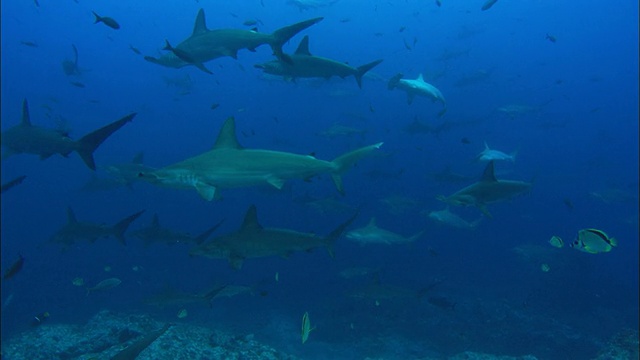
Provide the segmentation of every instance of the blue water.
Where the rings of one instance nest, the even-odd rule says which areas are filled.
[[[106,191],[81,191],[92,174],[76,154],[40,160],[36,155],[15,155],[2,161],[2,183],[24,174],[26,181],[2,195],[2,272],[22,254],[26,260],[22,271],[2,284],[2,303],[13,297],[2,313],[3,341],[27,330],[31,316],[48,310],[51,323],[83,323],[101,309],[145,313],[175,321],[178,308],[157,309],[142,302],[168,285],[195,293],[216,283],[259,284],[269,294],[216,300],[212,308],[193,305],[183,322],[223,327],[242,333],[256,333],[259,339],[305,358],[327,358],[331,350],[338,358],[446,356],[467,350],[508,355],[532,354],[545,359],[594,357],[614,333],[638,326],[638,3],[499,1],[488,11],[479,11],[483,1],[448,2],[439,7],[432,1],[340,1],[332,5],[304,11],[281,1],[108,2],[40,1],[39,7],[31,1],[2,2],[2,131],[19,123],[22,99],[29,99],[32,123],[47,127],[67,126],[74,139],[134,111],[138,115],[96,150],[97,175],[104,178],[106,165],[127,162],[142,150],[146,166],[162,167],[209,150],[224,119],[235,116],[239,140],[244,147],[310,154],[327,161],[358,147],[384,141],[377,155],[363,160],[344,175],[345,196],[339,196],[327,174],[306,181],[292,180],[280,191],[267,187],[223,189],[221,201],[206,202],[193,190],[164,189],[143,183]],[[307,195],[317,198],[332,197],[361,211],[351,228],[362,227],[375,216],[380,227],[408,236],[424,229],[425,235],[411,245],[360,246],[343,237],[336,242],[334,260],[323,249],[289,256],[246,260],[241,270],[232,270],[224,259],[189,258],[187,245],[143,247],[140,240],[128,236],[126,247],[111,239],[79,244],[65,251],[48,240],[66,221],[66,208],[71,205],[80,221],[112,224],[141,209],[147,212],[131,225],[130,232],[148,225],[156,212],[163,226],[195,234],[224,219],[215,236],[238,230],[247,207],[255,203],[261,225],[326,234],[354,212],[316,211],[301,200]],[[198,8],[205,8],[208,28],[247,28],[242,21],[259,18],[258,31],[270,32],[283,26],[321,15],[325,20],[299,33],[283,49],[293,53],[303,35],[310,35],[310,52],[356,66],[384,58],[359,88],[352,77],[288,82],[263,76],[253,65],[273,59],[268,45],[205,63],[214,76],[190,66],[178,70],[152,64],[128,48],[133,45],[145,55],[158,56],[166,38],[175,45],[190,35]],[[497,162],[496,172],[499,179],[534,181],[531,193],[488,206],[494,217],[484,219],[473,232],[451,228],[431,222],[424,213],[445,208],[436,195],[448,195],[473,182],[441,183],[430,177],[448,166],[456,173],[478,179],[485,165],[472,160],[487,144],[505,152],[519,151],[515,162]],[[457,304],[453,310],[433,306],[425,299],[357,300],[345,294],[372,281],[370,276],[345,281],[338,273],[356,265],[380,269],[380,283],[417,291],[435,281],[443,281],[426,296],[441,296]],[[569,248],[555,249],[546,242],[554,234],[569,243],[581,228],[599,228],[620,241],[610,253],[592,255]],[[420,74],[444,93],[448,111],[440,118],[441,105],[417,96],[410,106],[402,90],[388,91],[386,80],[399,72],[414,80]],[[88,296],[71,282],[80,276],[89,286],[111,276],[122,279],[121,286]],[[364,135],[325,137],[316,135],[336,123],[367,131]],[[437,134],[413,134],[404,130],[416,118],[425,125],[455,124]],[[66,76],[60,63],[72,56],[72,43],[78,48],[81,76]],[[306,310],[316,328],[305,346],[299,344],[299,321]],[[381,201],[392,196],[414,199],[416,203],[401,211],[393,211]],[[91,11],[114,18],[123,26],[118,31],[93,22]],[[470,221],[482,215],[476,208],[450,208]],[[510,116],[500,109],[512,104],[527,106],[529,110]],[[167,79],[189,81],[183,86],[168,86]],[[380,346],[381,338],[398,340]],[[478,81],[461,82],[476,74]]]

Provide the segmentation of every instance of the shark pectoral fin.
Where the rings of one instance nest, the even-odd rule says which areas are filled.
[[[243,258],[239,256],[231,255],[233,256],[229,257],[229,262],[231,266],[234,270],[240,270],[243,264],[244,258]]]
[[[483,214],[489,218],[493,218],[491,214],[486,207],[486,205],[484,204],[478,204],[476,205]]]
[[[282,188],[284,185],[285,180],[282,179],[277,177],[271,176],[270,175],[267,179],[267,182],[271,185],[278,189],[282,189]]]
[[[343,182],[340,174],[333,174],[331,175],[336,188],[340,194],[344,195]]]
[[[213,73],[209,70],[201,63],[193,63],[193,65],[197,67],[199,69],[204,72],[212,75]]]
[[[237,50],[227,49],[222,52],[227,56],[229,56],[237,60]]]
[[[211,201],[218,196],[219,198],[219,194],[217,194],[216,190],[217,190],[215,186],[212,186],[208,184],[199,182],[199,183],[195,185],[195,187],[197,191],[200,195],[203,198],[208,201]]]

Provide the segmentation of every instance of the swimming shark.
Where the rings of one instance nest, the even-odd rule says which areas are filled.
[[[78,52],[76,46],[72,44],[72,48],[74,53],[74,56],[72,60],[68,59],[64,59],[62,62],[62,66],[64,73],[68,76],[78,75],[79,77],[82,73],[82,72],[78,66]]]
[[[121,220],[112,226],[88,222],[79,222],[73,210],[69,207],[67,210],[67,223],[51,237],[50,242],[60,244],[66,247],[73,245],[76,241],[83,240],[93,243],[100,238],[114,236],[122,245],[126,245],[124,234],[131,223],[139,217],[145,210],[140,211]]]
[[[359,87],[362,88],[362,78],[364,74],[382,62],[383,60],[380,59],[358,67],[353,67],[345,63],[322,57],[312,55],[309,50],[309,37],[305,36],[300,43],[295,53],[287,56],[287,61],[283,60],[282,58],[265,63],[255,65],[256,68],[262,69],[265,73],[282,76],[286,79],[307,78],[323,78],[328,79],[334,76],[344,78],[348,76],[354,76]]]
[[[452,205],[461,206],[476,206],[486,217],[492,217],[486,207],[486,204],[507,200],[531,190],[532,184],[526,182],[510,180],[499,180],[495,177],[494,166],[494,159],[487,164],[480,181],[479,181],[460,190],[449,196],[438,196],[437,199]]]
[[[143,240],[145,246],[155,243],[177,244],[177,243],[198,245],[204,242],[222,223],[222,220],[215,225],[196,236],[181,232],[177,232],[170,229],[161,227],[158,216],[155,213],[152,222],[148,227],[142,228],[132,233],[132,235],[142,240]]]
[[[418,239],[423,234],[423,230],[409,237],[403,237],[403,236],[381,228],[377,226],[375,218],[372,217],[366,226],[349,231],[346,235],[347,238],[359,243],[360,245],[379,244],[395,245],[396,244],[411,243]]]
[[[308,251],[320,247],[326,247],[329,253],[333,258],[333,246],[335,242],[355,219],[357,214],[353,216],[337,227],[328,236],[321,236],[311,233],[304,233],[289,229],[277,228],[266,228],[259,224],[255,205],[251,205],[247,211],[240,229],[232,233],[218,237],[192,249],[189,255],[196,256],[202,256],[217,259],[227,259],[233,269],[240,269],[245,259],[274,256],[278,255],[285,257],[296,251]]]
[[[449,205],[445,209],[437,211],[432,211],[428,213],[427,217],[431,220],[440,224],[445,225],[451,227],[470,230],[475,229],[477,225],[482,221],[482,217],[472,222],[467,221],[463,219],[458,215],[454,213],[449,210]]]
[[[216,286],[203,292],[197,293],[190,293],[177,290],[167,286],[164,290],[149,297],[143,299],[143,303],[161,308],[176,306],[174,307],[182,307],[194,304],[205,304],[210,307],[211,305],[211,301],[225,288],[224,284],[223,286]]]
[[[14,126],[1,133],[1,144],[6,150],[2,155],[2,160],[14,154],[32,154],[39,155],[41,159],[46,159],[55,154],[59,154],[66,157],[73,151],[77,152],[85,163],[91,170],[95,170],[96,168],[93,156],[94,151],[112,134],[134,118],[136,113],[130,114],[114,122],[88,134],[76,141],[71,139],[66,132],[32,125],[29,114],[28,103],[26,99],[23,101],[22,118],[20,124]]]
[[[403,73],[399,73],[391,78],[388,83],[388,89],[392,91],[395,87],[406,92],[408,96],[408,104],[412,103],[415,96],[421,96],[430,98],[434,101],[438,101],[442,103],[444,108],[446,109],[446,102],[440,90],[434,86],[424,81],[422,73],[415,79],[403,79]]]
[[[173,48],[177,51],[169,52],[158,58],[150,56],[144,56],[145,60],[167,67],[179,68],[189,65],[201,64],[220,57],[227,56],[237,59],[237,52],[243,48],[253,52],[258,47],[267,43],[272,49],[274,54],[279,58],[283,57],[282,46],[294,36],[301,31],[321,21],[322,17],[314,18],[281,28],[270,34],[258,32],[254,30],[236,29],[217,29],[211,30],[207,28],[204,10],[200,9],[197,15],[192,35]]]
[[[382,146],[382,142],[361,148],[342,155],[331,161],[320,160],[310,155],[300,155],[291,153],[258,149],[245,149],[238,142],[235,129],[235,121],[234,117],[229,117],[222,126],[213,149],[204,153],[154,171],[139,173],[140,177],[156,185],[177,188],[195,188],[202,198],[210,201],[219,196],[218,188],[230,188],[269,184],[280,190],[287,179],[308,179],[321,173],[330,173],[338,192],[343,193],[343,188],[341,175],[356,162]]]
[[[504,160],[514,162],[517,154],[517,151],[511,154],[507,154],[501,151],[489,148],[488,144],[485,141],[484,146],[485,144],[485,149],[476,156],[476,161]]]

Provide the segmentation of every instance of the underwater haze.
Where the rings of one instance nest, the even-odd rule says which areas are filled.
[[[1,315],[3,359],[580,359],[638,359],[639,214],[638,209],[638,1],[460,1],[246,0],[136,1],[2,1]]]

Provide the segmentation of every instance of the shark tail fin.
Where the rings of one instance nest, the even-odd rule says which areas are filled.
[[[222,224],[224,220],[220,220],[217,224],[210,228],[205,231],[196,237],[196,243],[197,245],[201,245],[218,227]]]
[[[408,242],[413,242],[421,237],[424,233],[424,231],[419,231],[419,232],[413,235],[408,239],[410,241]]]
[[[335,256],[333,246],[337,239],[339,239],[346,230],[352,223],[356,219],[359,214],[359,210],[353,216],[337,227],[325,238],[326,242],[327,250],[329,254],[332,258]]]
[[[358,67],[355,76],[357,82],[360,89],[362,86],[362,77],[370,70],[379,64],[384,60],[380,59],[379,59],[377,60],[369,63]]]
[[[93,153],[108,137],[127,123],[131,121],[136,114],[137,113],[132,113],[112,123],[90,133],[84,136],[77,141],[77,146],[76,151],[88,167],[92,170],[96,169]]]
[[[399,81],[403,76],[403,74],[401,73],[399,73],[394,76],[388,81],[388,88],[389,90],[393,90],[397,85]]]
[[[118,239],[121,244],[126,245],[126,241],[124,237],[124,234],[131,223],[139,217],[145,210],[143,210],[136,213],[125,218],[113,226],[113,232],[114,236]]]
[[[374,151],[380,148],[383,144],[383,141],[375,144],[360,148],[347,153],[340,156],[332,161],[335,167],[335,170],[332,176],[337,189],[341,193],[343,193],[342,182],[340,175],[343,173],[356,163],[360,159],[369,155]]]
[[[288,63],[292,63],[291,58],[283,53],[282,46],[287,42],[294,36],[301,31],[323,20],[323,16],[296,23],[295,24],[283,27],[277,30],[272,33],[272,40],[270,44],[274,54],[277,58],[284,61]]]

